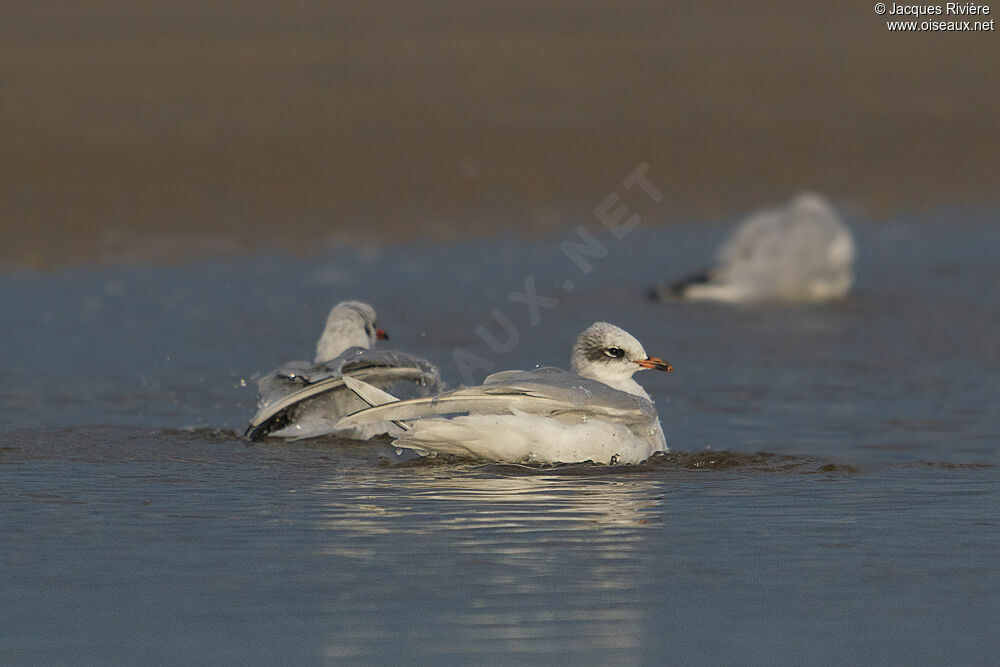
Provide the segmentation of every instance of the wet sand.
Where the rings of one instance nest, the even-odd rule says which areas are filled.
[[[181,4],[158,0],[127,8],[106,0],[85,3],[53,0],[7,7],[0,36],[0,262],[43,266],[113,257],[169,257],[267,246],[304,247],[330,237],[391,239],[486,234],[502,229],[541,233],[589,214],[610,193],[617,192],[649,221],[726,217],[809,187],[873,213],[955,203],[995,202],[1000,191],[1000,144],[996,132],[1000,95],[992,70],[1000,58],[997,32],[891,34],[868,2],[768,3],[688,2],[548,2],[449,2],[417,7],[400,0],[349,5],[309,1]],[[659,205],[621,191],[620,180],[642,161],[651,164],[650,177],[667,196]]]

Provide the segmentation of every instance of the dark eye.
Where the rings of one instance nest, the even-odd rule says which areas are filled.
[[[605,349],[605,354],[610,357],[615,358],[620,358],[624,357],[625,353],[623,349],[616,347],[612,347]]]

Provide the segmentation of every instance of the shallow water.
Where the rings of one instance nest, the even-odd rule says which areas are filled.
[[[0,650],[16,662],[323,660],[697,662],[989,662],[1000,649],[993,627],[1000,608],[1000,342],[1000,245],[993,211],[944,210],[879,222],[851,219],[861,247],[858,288],[847,302],[812,308],[744,308],[649,302],[644,293],[654,283],[699,268],[725,230],[722,226],[639,229],[620,243],[602,235],[609,252],[585,274],[559,251],[560,239],[515,239],[362,249],[330,246],[307,258],[274,255],[168,267],[108,266],[0,275],[3,361],[0,365],[0,494],[4,539]],[[452,385],[461,380],[451,352],[461,346],[505,368],[566,364],[574,334],[597,318],[619,323],[675,366],[674,375],[639,375],[657,402],[672,453],[635,467],[533,467],[400,458],[386,442],[244,443],[236,437],[254,409],[253,378],[290,359],[309,357],[329,306],[347,297],[372,301],[394,345],[434,360]],[[493,353],[474,333],[498,307],[517,325],[520,340],[508,354]],[[530,274],[540,293],[561,299],[533,328],[524,305],[506,300]]]

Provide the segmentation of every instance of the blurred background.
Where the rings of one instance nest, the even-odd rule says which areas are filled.
[[[583,220],[641,161],[651,164],[650,177],[667,195],[664,203],[640,212],[657,224],[681,218],[716,219],[782,200],[806,187],[875,215],[960,203],[996,203],[1000,176],[998,33],[889,33],[870,1],[742,2],[629,0],[613,3],[586,0],[421,2],[386,0],[351,3],[313,0],[221,2],[39,0],[5,4],[0,36],[0,262],[40,267],[115,258],[161,259],[275,246],[299,250],[333,239],[399,240],[488,234],[505,228],[534,234]]]

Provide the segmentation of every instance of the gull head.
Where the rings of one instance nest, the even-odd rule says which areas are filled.
[[[573,349],[571,359],[571,370],[578,375],[603,382],[614,388],[645,397],[645,392],[632,379],[632,375],[639,370],[652,369],[670,373],[673,369],[670,364],[657,357],[650,357],[636,338],[621,328],[607,322],[596,322],[579,335]]]
[[[338,304],[329,313],[324,331],[318,342],[315,362],[318,363],[334,359],[350,347],[371,348],[377,340],[388,340],[388,336],[383,329],[378,328],[375,311],[370,305],[357,301],[346,301]]]

